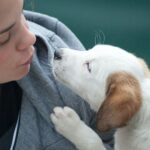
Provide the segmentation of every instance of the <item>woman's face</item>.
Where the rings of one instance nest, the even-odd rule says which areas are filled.
[[[26,21],[22,13],[23,1],[24,0],[0,0],[0,83],[8,82],[9,81],[18,80],[20,79],[27,74],[30,68],[30,65],[34,51],[33,45],[35,42],[35,35],[30,32]]]

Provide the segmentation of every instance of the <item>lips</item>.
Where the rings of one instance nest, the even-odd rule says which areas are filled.
[[[28,58],[21,62],[24,62],[20,64],[22,65],[20,66],[25,65],[31,64],[34,52],[35,49],[33,47],[31,52],[31,48],[30,51],[30,56],[28,56]]]
[[[31,56],[26,62],[21,65],[26,65],[31,64],[33,56]]]

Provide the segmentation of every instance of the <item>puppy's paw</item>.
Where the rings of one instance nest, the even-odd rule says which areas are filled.
[[[68,107],[60,108],[62,107],[55,107],[53,111],[55,112],[51,114],[50,117],[52,121],[55,126],[55,129],[61,134],[67,138],[68,138],[73,135],[70,134],[72,134],[76,131],[74,130],[78,130],[79,127],[80,129],[80,125],[82,121],[80,119],[77,113],[72,109]]]

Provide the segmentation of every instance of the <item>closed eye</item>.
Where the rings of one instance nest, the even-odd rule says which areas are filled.
[[[91,72],[91,67],[90,62],[86,62],[85,64],[86,64],[87,69],[90,74]]]
[[[0,46],[2,46],[8,42],[9,42],[10,38],[10,32],[8,32],[0,34]]]

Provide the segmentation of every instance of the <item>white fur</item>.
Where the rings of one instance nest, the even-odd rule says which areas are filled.
[[[51,114],[51,119],[55,125],[56,130],[64,136],[69,140],[74,143],[77,148],[77,149],[82,150],[105,150],[105,148],[103,146],[102,142],[97,134],[82,121],[80,119],[76,112],[72,109],[68,107],[60,108],[62,107],[55,107],[54,110],[54,114]]]
[[[118,129],[115,135],[115,150],[150,150],[150,93],[149,91],[150,87],[150,79],[147,79],[144,74],[144,71],[137,58],[133,55],[117,47],[106,45],[98,45],[88,51],[76,51],[68,49],[61,49],[60,54],[62,58],[54,61],[54,73],[57,79],[64,84],[70,88],[88,102],[93,110],[98,111],[105,98],[106,84],[106,80],[110,74],[119,71],[124,71],[129,73],[133,75],[139,82],[141,86],[142,92],[142,105],[140,111],[130,120],[128,125],[122,128]],[[68,108],[66,113],[66,108],[57,108],[51,116],[51,118],[56,127],[56,130],[76,145],[79,150],[101,150],[105,149],[100,139],[97,134],[83,123],[78,116],[72,109]],[[75,129],[73,128],[75,124]]]

